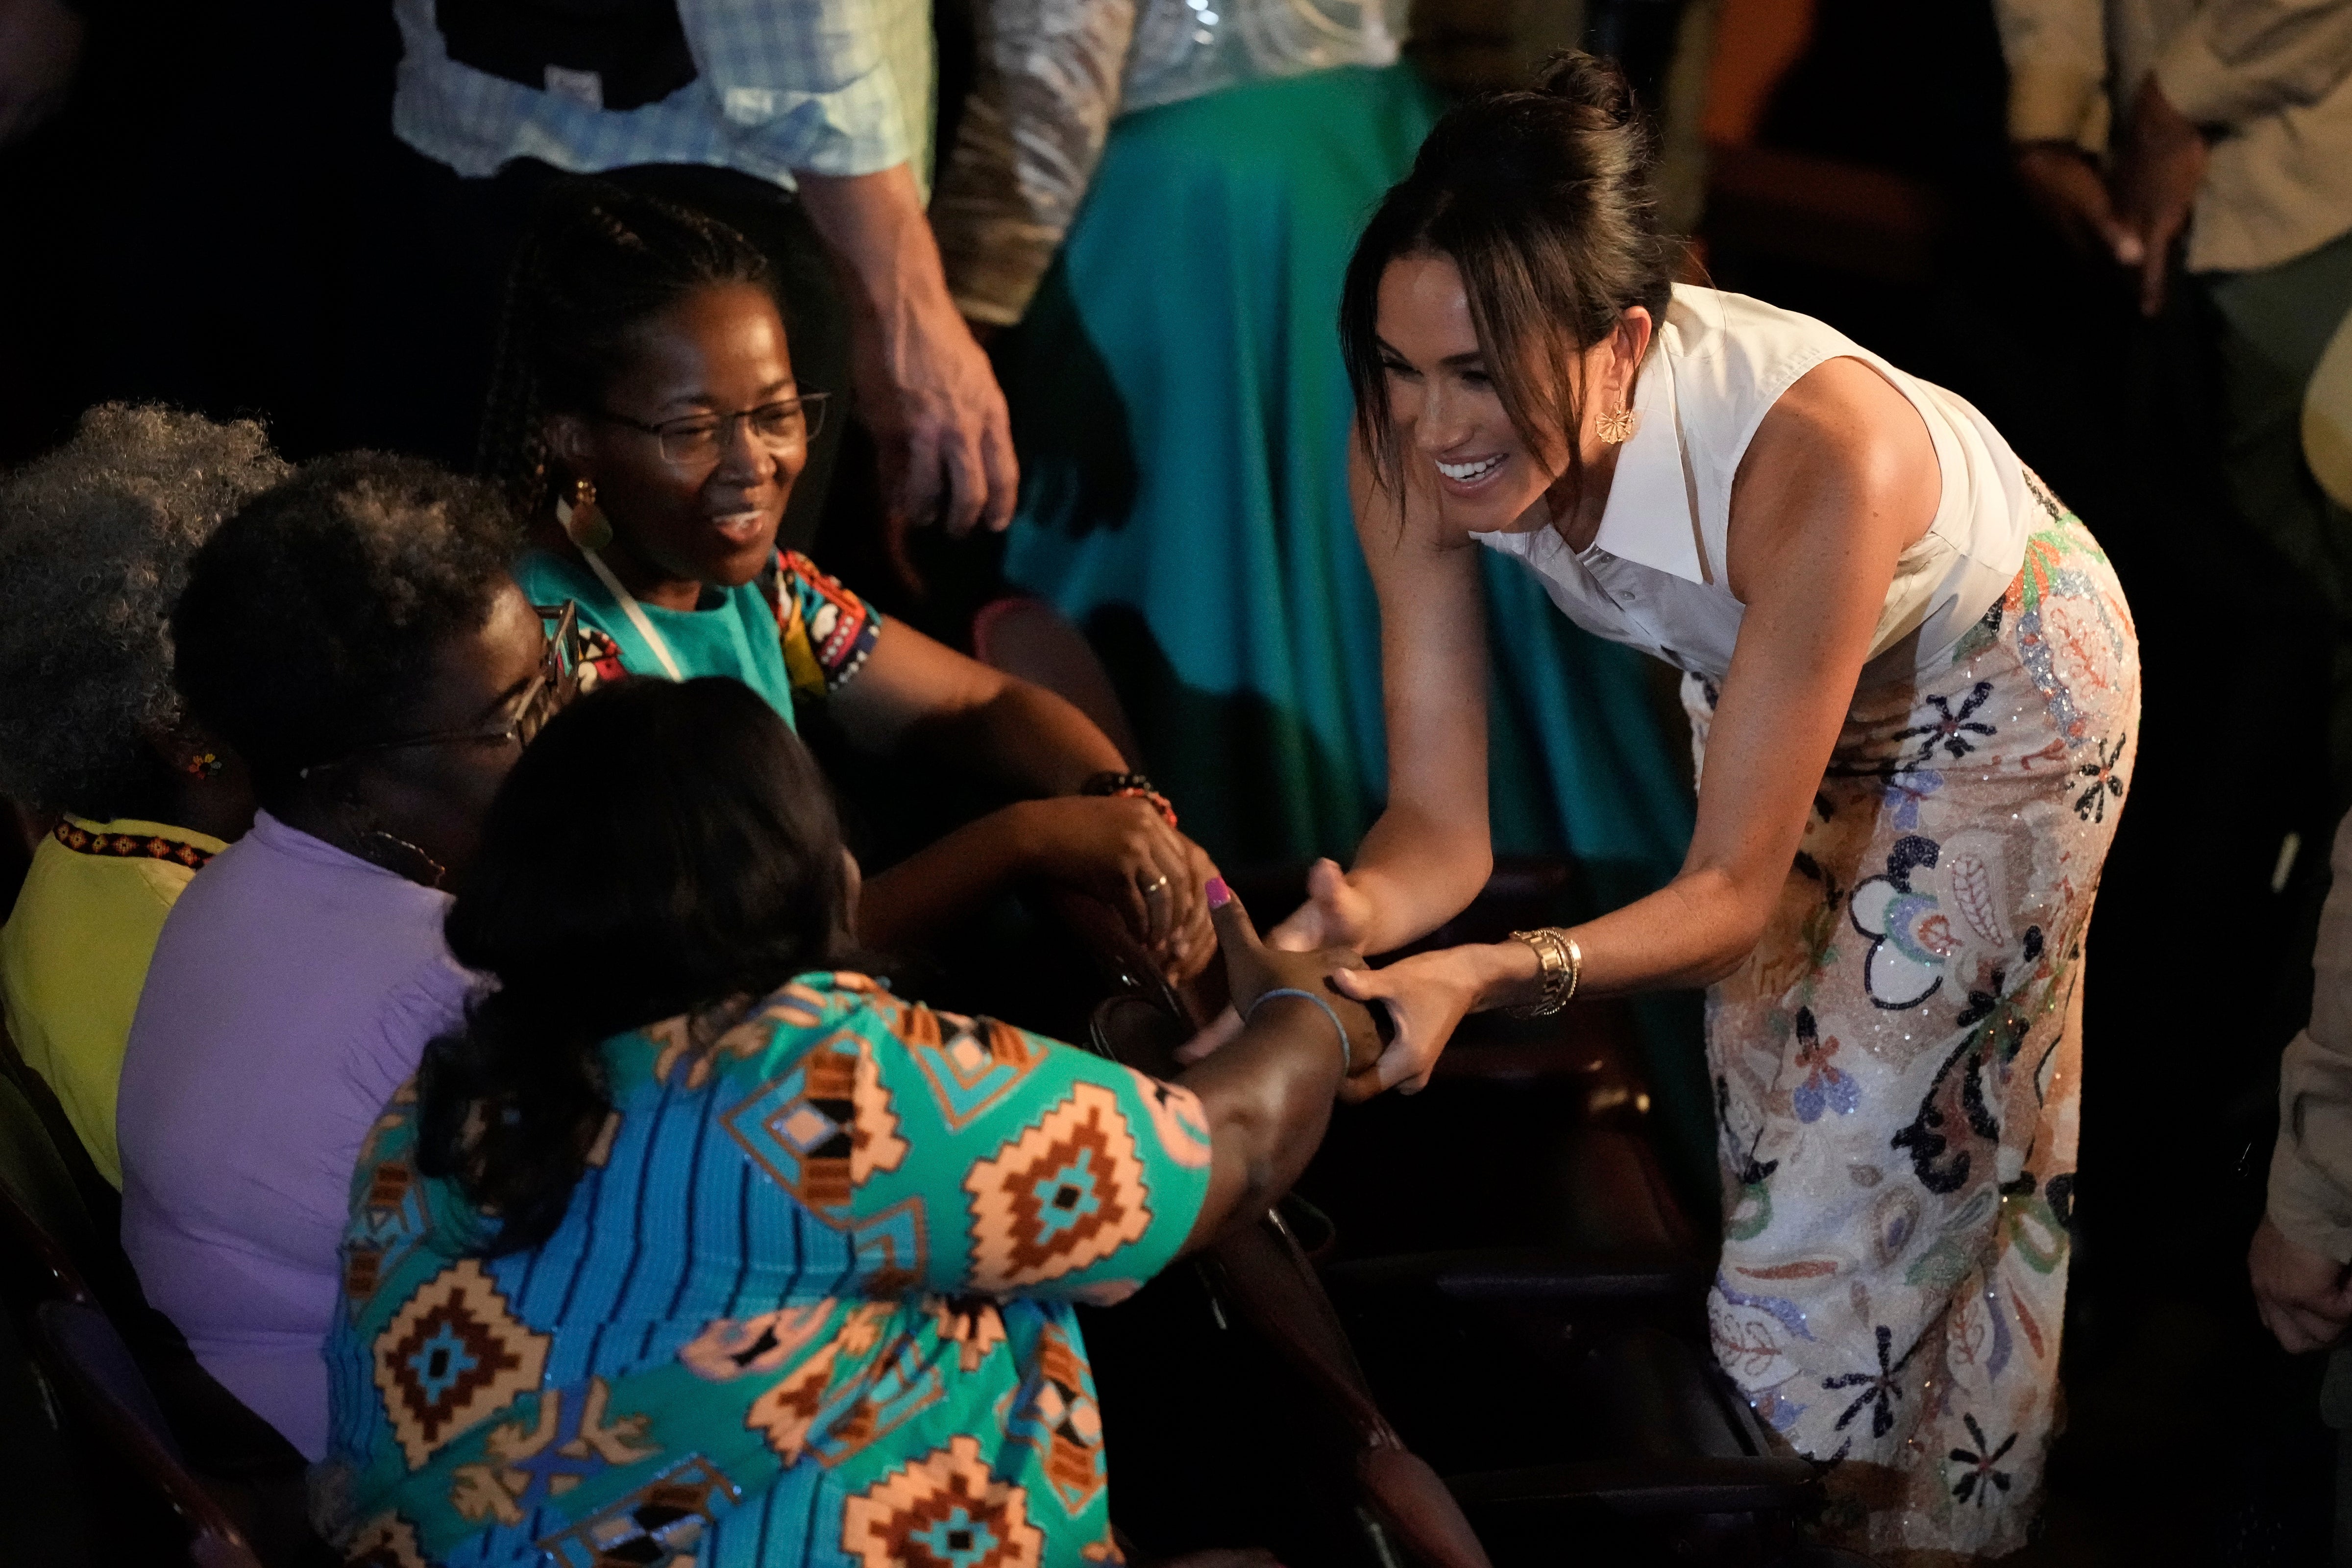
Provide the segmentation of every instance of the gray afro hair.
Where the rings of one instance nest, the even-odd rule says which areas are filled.
[[[40,806],[111,816],[142,794],[155,772],[145,737],[178,723],[182,709],[171,680],[170,615],[186,580],[189,558],[230,513],[290,472],[254,421],[223,423],[160,406],[107,404],[88,410],[70,441],[0,479],[0,794]]]

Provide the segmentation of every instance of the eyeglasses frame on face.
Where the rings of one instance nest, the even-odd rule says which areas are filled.
[[[367,743],[330,761],[303,767],[297,775],[305,779],[315,772],[379,752],[467,743],[527,745],[549,719],[577,697],[585,647],[579,627],[576,601],[567,599],[558,605],[533,605],[542,623],[544,643],[540,669],[502,723],[433,732]]]
[[[737,421],[750,421],[777,409],[800,413],[803,426],[797,440],[779,443],[760,436],[753,426],[753,442],[772,451],[804,450],[820,433],[830,393],[806,390],[788,398],[725,415],[694,416],[652,424],[605,409],[595,409],[590,416],[655,437],[663,458],[675,466],[687,466],[705,459],[693,454],[680,456],[671,451],[670,441],[706,431],[713,444],[709,457],[725,451],[730,429]]]

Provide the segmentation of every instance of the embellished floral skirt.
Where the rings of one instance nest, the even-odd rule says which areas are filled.
[[[1825,1533],[1891,1563],[1958,1563],[2022,1546],[2053,1433],[2079,1108],[2084,942],[2103,863],[2123,805],[2139,731],[2139,664],[2132,617],[2111,566],[2086,529],[2027,476],[2048,518],[2005,595],[1953,650],[1948,669],[1857,694],[1767,935],[1747,964],[1708,993],[1706,1030],[1727,1213],[1722,1260],[1708,1302],[1716,1354],[1766,1421],[1801,1454],[1832,1462]],[[1702,756],[1716,691],[1692,676],[1684,691]]]

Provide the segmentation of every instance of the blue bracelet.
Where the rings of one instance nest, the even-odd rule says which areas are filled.
[[[1289,996],[1307,1000],[1325,1013],[1339,1034],[1342,1051],[1342,1080],[1349,1075],[1350,1064],[1347,1030],[1339,1015],[1327,1000],[1307,990],[1291,987],[1280,987],[1263,992],[1253,1003],[1248,1017],[1254,1017],[1255,1012],[1265,1002],[1276,997]]]

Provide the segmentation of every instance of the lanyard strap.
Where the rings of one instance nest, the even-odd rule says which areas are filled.
[[[686,679],[666,642],[641,605],[622,584],[595,550],[581,546],[581,553],[642,637],[649,645],[669,679],[675,682],[681,682]]]

